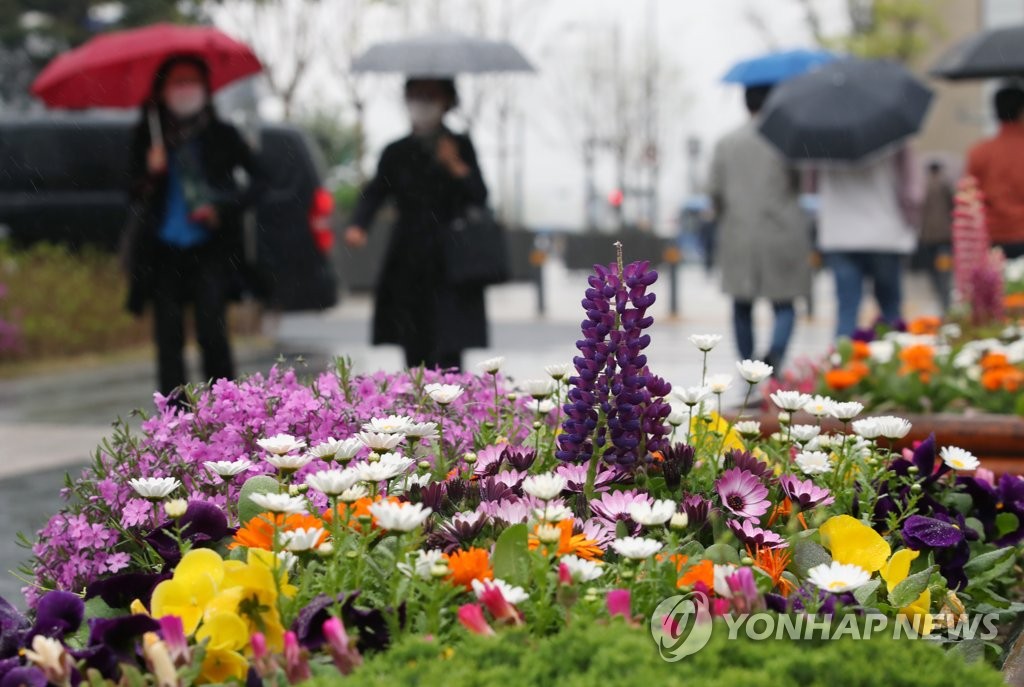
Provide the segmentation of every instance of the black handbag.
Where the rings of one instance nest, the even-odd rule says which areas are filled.
[[[496,221],[487,207],[471,206],[449,224],[444,236],[445,277],[448,284],[455,286],[486,286],[504,283],[510,279],[509,259],[504,227]]]

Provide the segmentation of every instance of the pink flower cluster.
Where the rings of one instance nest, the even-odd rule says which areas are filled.
[[[418,421],[438,421],[438,410],[421,389],[424,384],[435,382],[463,385],[465,393],[449,406],[445,430],[445,443],[469,448],[485,422],[494,419],[494,390],[491,379],[469,374],[382,372],[353,377],[333,371],[324,372],[305,384],[293,370],[274,368],[265,376],[259,374],[237,381],[222,380],[200,389],[191,413],[175,409],[159,394],[155,396],[156,413],[144,420],[141,437],[120,429],[100,451],[94,464],[85,470],[78,481],[63,491],[69,504],[46,523],[33,549],[36,581],[41,587],[79,591],[93,580],[129,566],[129,555],[119,550],[120,528],[148,530],[152,524],[152,505],[138,497],[127,481],[137,477],[174,477],[183,485],[173,496],[209,502],[221,507],[236,500],[239,488],[249,476],[273,472],[255,441],[281,433],[295,435],[311,447],[330,439],[345,439],[358,433],[362,424],[373,418],[403,413]],[[227,485],[204,467],[205,461],[251,459],[254,467]],[[508,438],[514,445],[527,435],[533,419],[524,399],[517,404]],[[297,476],[327,467],[322,460],[312,460]],[[33,587],[24,589],[31,604],[39,596]]]

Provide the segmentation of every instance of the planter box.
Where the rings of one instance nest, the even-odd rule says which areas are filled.
[[[898,413],[913,424],[909,435],[896,444],[899,448],[910,447],[914,442],[924,440],[934,432],[938,446],[957,446],[971,452],[982,461],[983,466],[997,473],[1024,473],[1024,418],[1006,415],[982,414],[971,415],[955,414],[937,414],[921,415]],[[763,434],[768,435],[779,430],[777,412],[761,412],[744,418],[760,420]],[[825,432],[842,431],[843,424],[833,419],[825,419],[822,424]],[[815,424],[815,418],[800,412],[793,418],[796,424]]]

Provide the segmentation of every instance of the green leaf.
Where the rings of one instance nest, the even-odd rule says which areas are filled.
[[[1018,530],[1020,523],[1018,516],[1010,512],[1004,512],[998,514],[995,519],[995,524],[1000,537],[1007,535]]]
[[[276,479],[267,475],[258,475],[250,478],[245,482],[239,494],[238,510],[240,522],[245,523],[262,513],[264,509],[252,502],[251,498],[253,494],[279,493],[280,485]]]
[[[966,639],[956,643],[948,652],[960,655],[966,663],[972,663],[980,660],[984,657],[985,647],[985,642],[980,639]]]
[[[936,566],[929,566],[929,567],[917,573],[910,575],[900,582],[896,586],[889,594],[889,603],[896,608],[901,608],[907,606],[918,598],[927,587],[932,574],[936,570]]]
[[[827,550],[818,543],[810,540],[804,540],[796,543],[793,549],[793,563],[800,577],[806,577],[809,569],[821,564],[829,564],[832,560],[830,555]]]
[[[686,556],[692,561],[696,561],[704,558],[705,549],[701,543],[695,541],[688,542],[680,548],[679,553]]]
[[[1005,576],[1013,566],[1016,560],[1016,551],[1013,546],[1004,548],[982,554],[971,560],[963,567],[969,581],[968,589],[976,588],[994,580]]]
[[[985,542],[985,528],[983,524],[979,519],[972,517],[967,517],[965,520],[965,526],[970,529],[975,531],[979,536],[980,541]]]
[[[873,580],[854,590],[853,594],[858,603],[863,606],[866,606],[870,604],[874,598],[875,594],[881,583],[880,580]]]
[[[739,565],[740,561],[740,557],[736,549],[729,545],[718,543],[710,546],[704,551],[704,558],[710,560],[716,564],[732,564]]]
[[[517,524],[504,530],[496,541],[492,558],[492,563],[495,577],[517,586],[524,586],[528,583],[529,568],[528,532],[526,524]]]

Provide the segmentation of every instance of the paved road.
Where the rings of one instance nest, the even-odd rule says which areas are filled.
[[[0,383],[0,516],[0,594],[11,600],[21,585],[7,573],[26,557],[13,543],[17,532],[33,533],[60,504],[59,491],[66,470],[76,474],[117,416],[128,418],[132,410],[152,404],[153,369],[148,361],[136,361],[104,367]],[[530,285],[510,285],[492,289],[487,298],[492,321],[490,350],[469,352],[467,366],[494,355],[507,356],[506,372],[519,379],[540,376],[545,364],[571,361],[582,315],[579,304],[587,275],[567,272],[557,264],[549,264],[544,271],[549,310],[543,319],[536,315],[536,293]],[[331,356],[350,355],[357,370],[396,369],[403,363],[399,348],[368,346],[371,301],[364,296],[354,296],[327,313],[288,315],[268,324],[274,346],[239,353],[241,371],[268,370],[280,353],[291,358],[302,354],[310,371],[322,370]],[[654,285],[660,299],[651,310],[656,317],[649,356],[652,369],[677,385],[698,383],[701,359],[685,338],[693,333],[722,333],[727,338],[712,355],[711,372],[733,371],[734,350],[729,338],[729,303],[698,268],[682,269],[679,290],[682,312],[678,317],[670,317],[667,278]],[[831,282],[821,277],[815,287],[817,310],[815,319],[800,319],[790,358],[820,355],[829,342],[833,319]],[[925,288],[912,281],[910,314],[920,314],[932,307]],[[771,313],[766,306],[755,314],[764,323]]]

